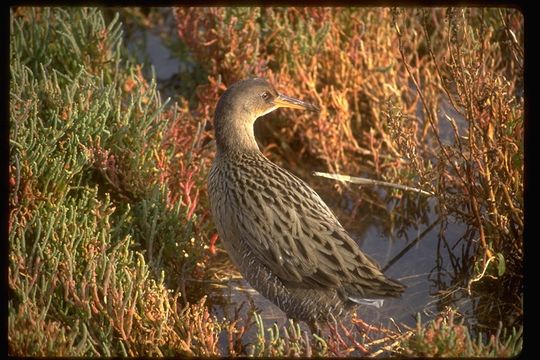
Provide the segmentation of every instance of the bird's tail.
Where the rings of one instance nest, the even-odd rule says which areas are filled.
[[[385,296],[397,297],[401,295],[405,290],[406,286],[400,282],[396,280],[385,277],[384,283],[382,284],[381,285],[381,291],[385,292]]]

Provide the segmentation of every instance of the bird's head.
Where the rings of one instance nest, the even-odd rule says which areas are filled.
[[[218,147],[223,146],[232,141],[236,143],[247,141],[252,144],[256,144],[253,132],[253,125],[256,119],[273,111],[279,108],[291,108],[319,112],[318,108],[311,104],[279,93],[266,79],[254,78],[237,82],[229,87],[222,95],[217,105],[215,113],[215,121],[216,139]]]

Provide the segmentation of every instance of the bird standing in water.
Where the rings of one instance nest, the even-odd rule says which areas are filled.
[[[212,213],[217,230],[223,244],[231,259],[252,287],[279,307],[291,318],[312,323],[341,318],[359,304],[382,305],[381,297],[398,297],[406,287],[397,281],[387,278],[381,271],[377,263],[362,252],[317,193],[302,180],[268,160],[260,151],[255,139],[253,127],[256,119],[280,107],[318,111],[314,105],[278,93],[266,80],[257,78],[240,81],[229,87],[221,97],[217,105],[214,122],[217,151],[209,176],[208,187]]]

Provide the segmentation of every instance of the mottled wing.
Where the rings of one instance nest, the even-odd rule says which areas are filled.
[[[306,184],[300,179],[267,160],[245,158],[236,167],[231,181],[235,184],[232,191],[231,200],[234,205],[233,220],[243,243],[249,244],[252,252],[286,284],[319,288],[338,288],[348,296],[374,296],[397,295],[400,284],[384,277],[376,263],[361,252],[358,246],[350,237],[321,198]]]

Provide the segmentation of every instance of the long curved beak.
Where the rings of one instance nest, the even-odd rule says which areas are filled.
[[[278,94],[278,95],[273,101],[277,108],[283,107],[288,108],[307,110],[317,112],[321,111],[317,107],[311,104],[298,99],[287,96],[282,94]]]

